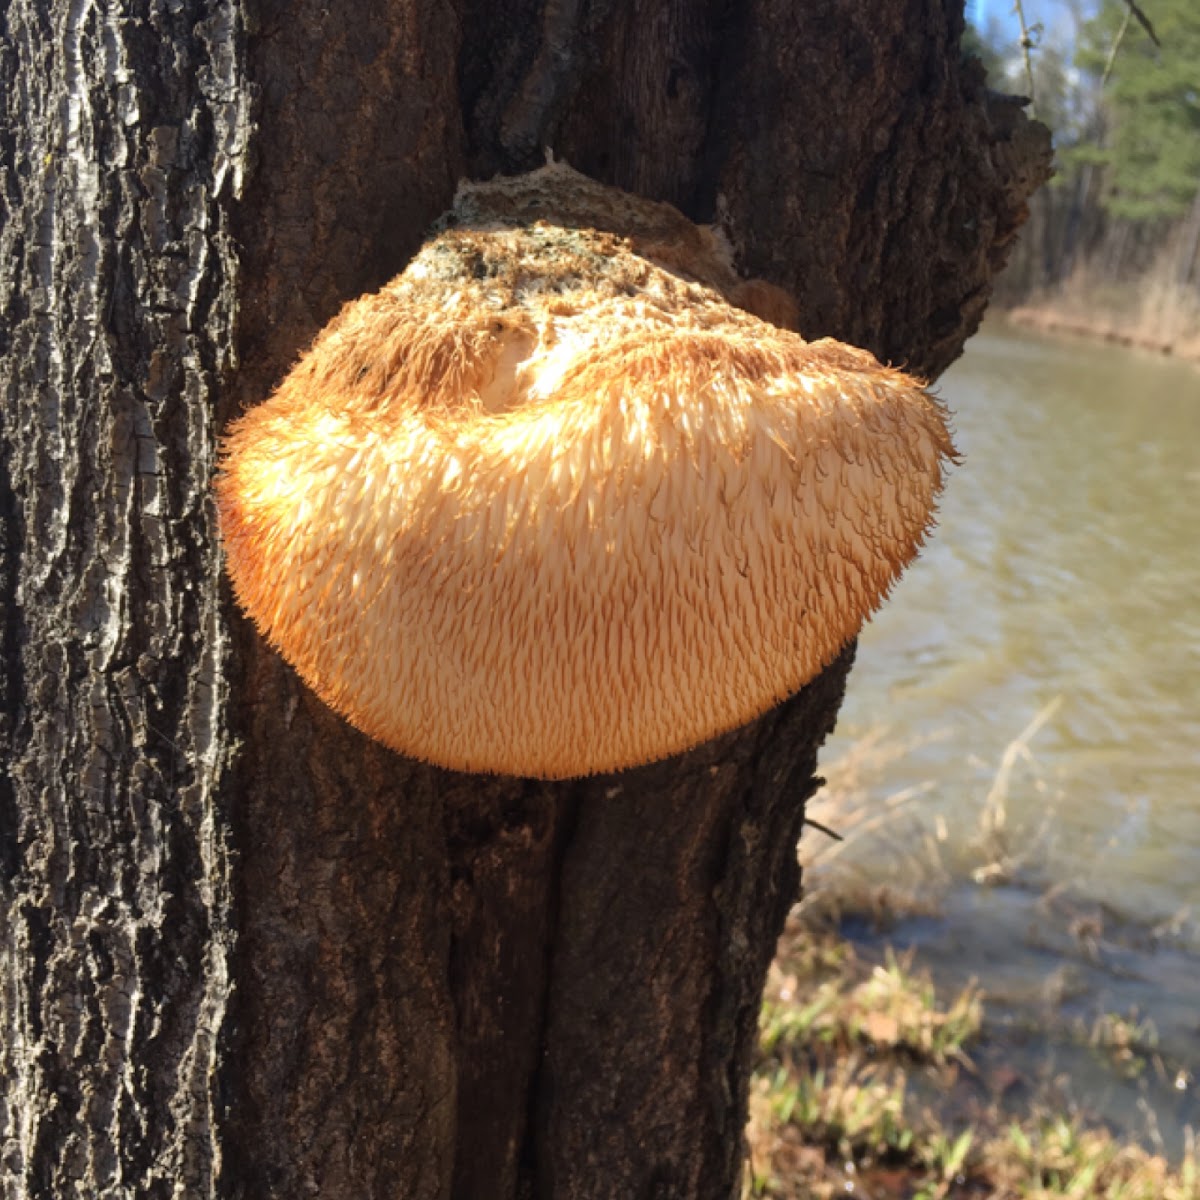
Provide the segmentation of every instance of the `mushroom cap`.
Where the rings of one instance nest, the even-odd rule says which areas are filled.
[[[810,343],[729,303],[742,285],[709,235],[666,206],[636,200],[555,165],[524,179],[464,189],[439,235],[383,290],[346,305],[273,394],[230,429],[216,487],[228,565],[239,604],[322,699],[366,733],[402,753],[458,770],[559,778],[623,768],[674,754],[754,718],[816,676],[856,634],[923,541],[953,448],[942,408],[915,380],[831,339]],[[509,203],[521,185],[540,199],[533,209]],[[572,187],[601,213],[571,202]],[[595,227],[619,223],[628,236]]]

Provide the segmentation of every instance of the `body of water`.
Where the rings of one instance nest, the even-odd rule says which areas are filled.
[[[934,538],[863,635],[840,725],[825,754],[830,798],[813,812],[851,834],[833,857],[819,857],[819,835],[806,834],[806,853],[818,853],[810,884],[844,887],[847,870],[865,886],[938,895],[939,918],[903,917],[888,937],[912,943],[947,983],[978,977],[992,998],[990,1011],[1027,1034],[1028,1068],[1064,1069],[1100,1114],[1170,1141],[1200,1117],[1200,611],[1200,371],[1177,363],[1105,346],[1040,338],[997,324],[978,336],[936,389],[952,410],[963,463],[950,478]],[[1154,1021],[1159,1063],[1126,1089],[1105,1084],[1100,1096],[1077,1035],[1100,1012],[1136,1013]]]

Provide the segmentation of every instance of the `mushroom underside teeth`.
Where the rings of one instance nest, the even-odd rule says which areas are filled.
[[[486,446],[471,456],[461,442],[430,451],[430,430],[417,419],[409,432],[363,442],[327,428],[294,459],[280,449],[258,458],[234,447],[221,495],[230,568],[241,603],[319,695],[368,734],[406,754],[459,770],[561,778],[617,769],[676,753],[754,718],[814,677],[859,630],[921,543],[941,480],[937,426],[902,441],[901,469],[860,427],[853,458],[829,442],[805,443],[829,431],[760,405],[736,455],[704,436],[705,405],[695,406],[687,449],[678,430],[655,439],[652,414],[634,411],[625,397],[625,425],[592,407],[593,422],[553,440],[507,428],[506,454]],[[424,448],[426,463],[417,479],[405,473]],[[712,416],[715,429],[738,424],[726,413]]]
[[[345,309],[268,402],[243,417],[225,443],[216,496],[236,598],[319,696],[365,732],[402,753],[457,770],[560,778],[625,768],[680,752],[759,715],[817,675],[858,632],[923,542],[953,449],[941,407],[914,381],[837,342],[812,344],[729,306],[720,295],[639,259],[621,239],[573,228],[562,236],[574,262],[608,275],[575,279],[557,255],[554,230],[539,226],[536,237],[519,229],[457,233],[446,258],[432,243],[403,277]],[[474,263],[463,279],[445,265]],[[494,237],[504,244],[481,266]]]

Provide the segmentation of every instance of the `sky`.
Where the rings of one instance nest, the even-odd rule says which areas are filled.
[[[1081,11],[1083,15],[1091,15],[1097,7],[1095,0],[1086,0],[1073,4],[1066,0],[1023,0],[1026,21],[1029,27],[1040,23],[1044,28],[1044,37],[1059,41],[1072,42],[1075,23],[1074,9]],[[980,30],[988,29],[989,24],[997,27],[1015,44],[1019,43],[1020,27],[1012,0],[966,0],[966,18]]]

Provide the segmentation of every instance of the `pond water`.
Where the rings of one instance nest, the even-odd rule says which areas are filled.
[[[888,940],[913,945],[948,986],[974,975],[984,984],[995,1021],[1009,1026],[1026,1072],[1065,1074],[1067,1089],[1089,1112],[1176,1147],[1183,1127],[1200,1121],[1200,372],[1183,364],[1105,346],[1041,338],[998,324],[978,335],[936,389],[951,409],[964,464],[953,472],[941,504],[940,529],[863,636],[839,728],[822,759],[831,787],[812,814],[849,835],[834,848],[809,829],[801,855],[814,863],[806,881],[812,889],[886,888],[896,896],[936,897],[936,916],[918,916],[902,904]],[[1104,1011],[1152,1020],[1157,1055],[1129,1086],[1115,1086],[1081,1045],[1080,1032]]]

